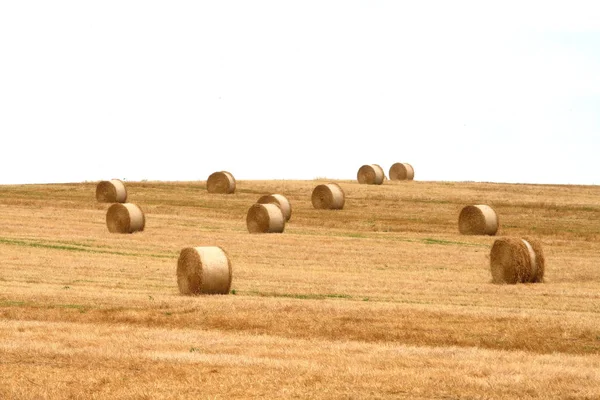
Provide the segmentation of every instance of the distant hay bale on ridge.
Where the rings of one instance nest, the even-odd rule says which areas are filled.
[[[98,202],[107,203],[125,203],[127,199],[127,192],[126,188],[124,184],[121,180],[117,179],[113,179],[109,181],[103,181],[99,182],[96,188],[96,198]]]
[[[208,177],[207,184],[207,191],[210,193],[227,194],[231,194],[235,192],[236,186],[236,181],[232,174],[226,171],[221,171],[219,172],[215,172]]]
[[[535,240],[527,238],[500,238],[495,241],[490,252],[490,266],[492,277],[492,282],[498,284],[534,283],[543,282],[545,270],[545,260],[540,243]]]
[[[283,233],[285,226],[285,218],[282,209],[276,204],[259,204],[257,203],[250,207],[247,214],[247,228],[250,233]]]
[[[470,205],[465,207],[460,211],[458,224],[460,233],[466,235],[489,235],[493,236],[497,233],[499,226],[499,221],[496,213],[489,205]]]
[[[323,184],[316,186],[312,193],[311,199],[314,209],[343,209],[345,202],[345,193],[339,185],[335,183],[331,183],[327,184]]]
[[[405,163],[395,163],[390,167],[389,174],[389,180],[414,180],[414,169],[411,164]]]
[[[284,196],[280,194],[273,194],[269,195],[265,195],[260,197],[257,202],[259,204],[274,204],[278,205],[281,209],[283,213],[286,222],[290,220],[292,211],[291,204],[288,199]]]
[[[226,253],[222,248],[214,246],[207,246],[205,247],[190,247],[182,249],[178,260],[176,273],[178,286],[181,294],[189,295],[200,294],[228,294],[231,286],[232,278],[232,268],[231,263]]]
[[[137,205],[130,203],[116,203],[109,207],[106,216],[106,221],[109,232],[114,233],[131,233],[144,230],[145,226],[145,216],[142,210]]]
[[[359,168],[357,175],[357,179],[360,184],[381,185],[385,179],[385,175],[383,169],[377,164],[371,164],[369,165],[364,165]]]

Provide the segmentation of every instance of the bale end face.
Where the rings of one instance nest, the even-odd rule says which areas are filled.
[[[270,204],[259,204],[257,203],[250,207],[247,214],[247,228],[250,233],[283,233],[285,226],[285,219],[282,210],[278,205],[269,203]]]
[[[460,233],[466,235],[490,235],[492,236],[496,234],[499,226],[498,218],[496,212],[490,207],[486,205],[475,205],[471,206],[466,206],[460,211],[458,223]]]
[[[145,216],[142,210],[137,205],[130,203],[115,203],[107,209],[106,221],[109,232],[114,233],[132,233],[145,230]]]
[[[327,184],[322,184],[317,186],[313,191],[311,199],[314,209],[330,209],[334,210],[343,209],[345,202],[345,193],[339,185],[335,183],[331,183]]]
[[[231,263],[227,255],[223,249],[219,247],[189,247],[181,250],[177,266],[177,280],[179,289],[181,294],[189,295],[206,294],[228,294],[231,286],[232,278],[232,268]]]
[[[545,259],[540,244],[535,240],[527,238],[526,239],[514,238],[503,238],[495,240],[490,253],[490,268],[492,276],[492,283],[499,284],[534,283],[543,282],[545,267]]]

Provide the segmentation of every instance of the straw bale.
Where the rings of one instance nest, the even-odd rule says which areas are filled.
[[[384,182],[385,176],[383,170],[379,165],[375,164],[369,165],[364,165],[359,168],[357,175],[357,179],[360,184],[380,185]]]
[[[127,192],[126,188],[124,184],[121,180],[117,179],[113,179],[109,181],[103,181],[99,182],[96,188],[96,198],[98,202],[107,203],[125,203],[127,199]]]
[[[414,180],[414,169],[411,164],[405,163],[395,163],[390,167],[389,174],[389,180]]]
[[[236,188],[236,181],[232,174],[226,171],[219,171],[221,172],[216,172],[210,175],[207,181],[207,189],[209,193],[230,194],[234,193]]]
[[[200,294],[228,294],[231,286],[232,278],[232,268],[231,263],[226,253],[222,248],[214,246],[208,246],[204,247],[190,247],[182,249],[177,264],[177,282],[181,294],[189,295]]]
[[[144,230],[145,226],[145,216],[142,210],[137,205],[130,203],[116,203],[111,205],[107,211],[106,217],[106,221],[109,232],[114,233],[131,233]]]
[[[327,184],[323,184],[316,186],[312,193],[311,200],[314,208],[319,209],[343,209],[345,202],[345,193],[339,185],[335,183],[329,183]]]
[[[497,214],[490,206],[484,205],[470,205],[463,208],[460,213],[458,222],[459,228],[459,233],[467,235],[489,235],[493,236],[497,233],[499,226],[499,220]]]
[[[247,214],[247,228],[250,233],[283,233],[285,226],[285,218],[282,210],[277,204],[259,204],[257,203],[250,207]]]
[[[281,209],[285,218],[286,222],[290,220],[292,211],[291,204],[288,199],[284,196],[280,194],[273,194],[269,195],[265,195],[259,198],[257,202],[259,204],[273,204],[278,205]]]
[[[497,239],[493,245],[490,254],[490,268],[492,276],[492,282],[497,284],[534,283],[543,282],[545,270],[545,260],[540,243],[536,240],[529,238],[519,238],[509,237]]]

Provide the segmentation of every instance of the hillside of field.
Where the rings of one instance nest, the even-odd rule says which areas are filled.
[[[129,201],[140,206],[146,214],[146,230],[132,234],[109,234],[105,219],[109,204],[96,203],[95,183],[0,186],[0,399],[310,398],[515,399],[600,399],[600,186],[533,185],[460,182],[385,182],[382,186],[360,185],[353,181],[337,181],[347,194],[344,210],[315,210],[310,202],[313,187],[328,180],[300,181],[268,181],[238,181],[234,195],[208,194],[205,182],[126,182]],[[233,264],[233,281],[229,296],[183,296],[179,292],[175,273],[180,250],[192,246],[222,246]],[[492,285],[488,254],[498,236],[530,237],[540,241],[547,262],[544,284]],[[292,216],[283,234],[249,234],[246,228],[246,211],[262,194],[281,193],[292,203]],[[458,213],[468,204],[490,204],[499,215],[500,228],[497,237],[460,235],[457,226]]]

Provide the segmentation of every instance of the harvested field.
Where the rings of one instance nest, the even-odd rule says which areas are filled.
[[[209,195],[204,182],[127,182],[127,187],[148,218],[143,232],[116,236],[107,230],[105,218],[108,205],[95,201],[95,184],[11,185],[0,187],[0,398],[98,398],[301,398],[516,399],[600,399],[600,186],[525,185],[420,181],[371,186],[340,180],[345,192],[344,209],[333,212],[314,209],[310,195],[316,185],[330,181],[238,181],[235,193],[227,196]],[[491,204],[502,219],[502,236],[535,238],[543,247],[545,262],[544,284],[492,285],[489,252],[497,237],[460,235],[455,220],[463,205],[484,202]],[[227,253],[234,271],[230,295],[187,296],[180,294],[176,274],[181,249],[193,246],[221,246]],[[246,224],[247,210],[263,193],[282,193],[294,206],[294,217],[286,226],[284,235],[249,235]]]

